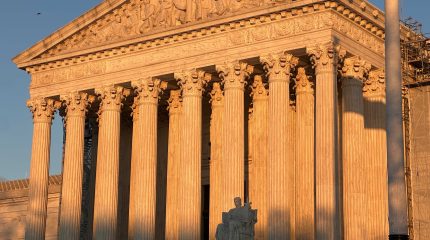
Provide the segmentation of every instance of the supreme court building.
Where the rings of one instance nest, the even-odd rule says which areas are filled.
[[[365,0],[105,0],[97,6],[13,59],[17,66],[31,74],[29,107],[34,123],[30,174],[22,217],[4,222],[11,230],[18,221],[26,228],[3,236],[10,239],[63,239],[214,239],[217,224],[222,222],[222,212],[233,208],[233,197],[240,197],[258,211],[258,221],[255,227],[255,239],[388,239],[388,202],[385,112],[384,33],[384,13]],[[50,190],[54,184],[48,176],[52,118],[57,110],[63,118],[65,131],[63,174],[56,191]],[[429,210],[430,197],[426,193],[413,198],[415,192],[408,192],[411,196],[409,213],[416,239],[430,237],[430,217],[421,213]],[[429,167],[423,168],[425,179],[414,178],[417,191],[429,193],[428,185]],[[422,150],[420,157],[429,163],[430,150]],[[409,29],[402,28],[402,36],[407,39]],[[420,107],[429,110],[428,100]],[[428,130],[424,139],[430,139]]]

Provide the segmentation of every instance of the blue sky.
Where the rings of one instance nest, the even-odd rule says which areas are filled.
[[[31,115],[25,104],[28,97],[29,76],[23,71],[16,68],[11,59],[19,53],[50,34],[102,1],[100,0],[15,0],[11,1],[3,1],[0,10],[0,80],[1,86],[0,91],[0,177],[11,179],[24,178],[28,177],[29,172],[32,136],[32,120]],[[408,0],[409,5],[402,4],[401,17],[412,16],[423,24],[425,32],[430,32],[430,17],[428,13],[430,6],[430,0]],[[62,140],[62,124],[60,118],[57,114],[52,127],[51,164],[50,174],[58,174],[61,170]],[[383,9],[383,0],[371,0],[377,6]]]

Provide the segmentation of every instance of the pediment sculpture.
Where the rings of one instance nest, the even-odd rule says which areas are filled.
[[[235,208],[231,209],[227,212],[222,212],[222,223],[217,226],[215,239],[220,240],[254,240],[254,226],[257,221],[257,209],[251,209],[251,203],[246,203],[242,206],[240,197],[236,197],[234,200]]]
[[[162,29],[187,23],[235,13],[242,10],[277,3],[270,0],[130,0],[110,12],[66,39],[44,54],[44,56],[50,56],[76,49],[86,48],[135,37],[143,35],[156,29]]]

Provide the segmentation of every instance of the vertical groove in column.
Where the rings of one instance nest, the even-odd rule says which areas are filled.
[[[268,218],[267,203],[267,195],[268,191],[267,182],[267,166],[268,150],[267,146],[268,142],[268,92],[266,88],[266,84],[263,83],[261,76],[256,75],[252,86],[253,108],[253,123],[250,127],[250,135],[252,131],[252,146],[248,146],[250,150],[252,147],[253,180],[249,184],[249,191],[255,193],[250,198],[250,202],[252,202],[252,207],[258,210],[258,221],[255,227],[255,239],[268,239],[268,227],[267,222]]]
[[[32,99],[27,102],[27,105],[33,114],[33,132],[32,149],[29,184],[29,196],[26,221],[25,239],[32,240],[45,240],[45,233],[47,212],[48,190],[49,168],[50,152],[51,125],[56,106],[58,107],[54,101],[50,99],[38,98],[40,99]]]
[[[210,138],[211,145],[210,154],[211,152],[210,161],[210,181],[209,214],[209,239],[214,240],[217,226],[222,220],[222,201],[223,181],[221,168],[222,152],[222,143],[223,125],[224,97],[219,83],[214,83],[211,93],[211,101],[212,111],[211,115]]]
[[[243,201],[244,193],[244,93],[242,89],[225,89],[225,99],[224,118],[225,126],[223,136],[225,145],[223,149],[223,155],[227,164],[223,165],[224,179],[224,189],[226,196],[225,203],[227,203],[226,207],[232,208],[232,204],[228,204],[233,202],[232,199],[239,196]],[[227,209],[223,209],[223,211],[228,211],[228,208]]]
[[[87,111],[88,100],[87,99],[87,94],[83,93],[71,93],[60,98],[65,101],[66,107],[66,129],[67,137],[65,145],[65,149],[62,188],[59,233],[59,239],[80,239],[80,234],[81,215],[82,193],[83,169],[84,157],[84,143],[85,121],[85,115]]]
[[[182,110],[181,149],[180,156],[181,168],[182,166],[179,187],[179,192],[181,195],[181,200],[178,217],[179,217],[179,239],[196,240],[201,238],[201,147],[202,121],[202,96],[203,88],[208,80],[210,80],[210,76],[202,71],[195,70],[191,70],[180,73],[175,73],[175,77],[181,86],[183,97]]]
[[[357,57],[353,57],[345,60],[342,70],[343,77],[342,80],[342,151],[343,173],[343,183],[344,221],[344,238],[353,240],[361,238],[364,236],[369,236],[369,222],[372,222],[368,218],[368,203],[365,189],[371,186],[365,186],[367,173],[366,170],[367,160],[363,159],[363,147],[364,143],[363,139],[364,131],[364,107],[362,89],[363,85],[362,81],[363,77],[371,67]]]
[[[132,85],[135,90],[136,94],[134,101],[137,115],[136,124],[137,129],[133,130],[136,135],[132,138],[137,142],[133,142],[132,151],[133,155],[132,158],[133,174],[130,181],[133,183],[133,212],[132,216],[133,230],[132,236],[136,239],[146,239],[148,240],[155,239],[156,203],[156,184],[157,162],[157,128],[158,106],[158,96],[159,96],[161,81],[150,77],[146,77],[132,82]]]
[[[240,197],[243,201],[244,197],[244,175],[245,171],[244,158],[244,125],[245,121],[244,106],[244,91],[245,81],[252,71],[252,67],[245,63],[237,61],[228,62],[223,65],[217,65],[216,67],[222,79],[224,87],[224,95],[223,132],[222,136],[223,140],[222,156],[223,156],[221,164],[223,182],[223,197],[221,211],[227,211],[234,206],[233,201],[235,197]]]
[[[368,163],[366,170],[367,174],[365,186],[369,186],[365,190],[369,202],[368,219],[371,225],[369,229],[369,234],[374,240],[384,240],[389,233],[388,228],[388,196],[387,163],[385,109],[385,74],[384,70],[377,70],[370,73],[363,89],[365,99],[364,104],[365,129],[366,149],[364,158]]]
[[[141,125],[139,121],[139,109],[136,103],[133,103],[132,108],[133,129],[132,138],[132,149],[131,158],[130,181],[130,189],[129,212],[129,219],[128,236],[130,240],[135,238],[134,232],[135,234],[135,203],[136,205],[135,198],[135,189],[137,183],[135,177],[139,172],[136,161],[138,153],[138,149],[140,145],[139,140],[140,138],[138,137],[139,131],[138,129]]]
[[[178,202],[182,196],[178,190],[179,186],[179,180],[180,176],[179,172],[180,162],[180,129],[181,123],[180,121],[182,108],[181,101],[180,90],[170,90],[170,97],[168,101],[169,105],[168,109],[169,111],[169,122],[168,157],[167,180],[166,207],[166,229],[165,238],[169,240],[178,239],[178,225],[179,219],[177,215],[179,206]]]
[[[291,209],[290,216],[290,224],[291,226],[290,239],[296,239],[296,205],[300,203],[296,203],[296,188],[298,183],[296,183],[297,147],[296,141],[297,135],[296,129],[297,121],[297,116],[295,107],[291,101],[290,102],[289,106],[289,110],[288,117],[289,115],[288,124],[288,152],[289,156],[287,164],[289,180],[288,191],[288,196],[291,203],[290,208]]]
[[[120,113],[124,96],[126,90],[120,87],[109,86],[101,89],[96,89],[96,93],[101,95],[102,102],[100,108],[99,119],[100,123],[99,136],[99,143],[96,179],[96,188],[94,212],[94,220],[93,239],[113,240],[116,239],[117,229],[117,216],[118,194],[119,160],[120,122]]]
[[[337,178],[337,154],[338,120],[337,103],[337,68],[338,59],[343,57],[345,53],[343,50],[335,49],[332,42],[324,45],[320,45],[306,49],[314,66],[316,75],[315,118],[315,203],[315,223],[316,239],[322,239],[322,240],[338,238],[340,230],[339,215],[339,201],[337,197],[337,193],[339,188]]]
[[[292,171],[289,171],[289,164],[293,158],[288,151],[292,149],[289,147],[290,113],[290,101],[289,94],[290,72],[298,63],[298,59],[289,54],[283,53],[260,56],[260,61],[264,64],[269,80],[268,121],[268,159],[267,165],[268,183],[267,188],[269,189],[268,196],[268,229],[269,239],[291,239],[291,218],[294,194],[291,197],[291,177]]]
[[[296,181],[296,236],[300,239],[305,239],[310,240],[315,239],[315,233],[314,229],[315,225],[314,206],[315,208],[314,185],[314,107],[314,98],[312,84],[306,75],[304,68],[299,68],[297,77],[296,78],[296,93],[297,131],[297,136],[296,140],[297,144]]]

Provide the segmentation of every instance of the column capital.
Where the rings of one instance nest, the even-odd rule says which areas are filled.
[[[51,123],[54,116],[55,111],[61,107],[61,102],[53,100],[53,99],[41,97],[37,97],[35,98],[29,99],[26,104],[32,113],[33,117],[33,122],[36,123],[40,122]]]
[[[360,80],[362,83],[367,76],[371,68],[371,65],[364,60],[357,56],[353,56],[355,57],[346,58],[343,64],[341,71],[342,79],[353,79]]]
[[[168,110],[170,115],[180,113],[182,110],[182,102],[181,91],[179,90],[171,90],[170,92],[170,96],[167,102],[168,102],[168,105],[167,110]]]
[[[368,79],[364,81],[363,94],[366,96],[379,96],[384,97],[386,93],[385,94],[386,89],[385,80],[385,70],[383,69],[377,69],[379,70],[370,71],[369,74]]]
[[[293,70],[298,63],[298,58],[292,55],[285,52],[273,54],[268,54],[260,56],[260,61],[263,65],[266,71],[269,78],[269,82],[285,81],[289,82],[290,80],[289,75],[290,77],[291,70]]]
[[[253,97],[253,101],[264,100],[268,99],[268,90],[266,89],[266,85],[268,84],[263,83],[263,81],[261,75],[255,75],[253,83],[251,86],[251,96]]]
[[[224,97],[223,92],[221,88],[221,84],[218,82],[214,82],[213,85],[212,89],[210,93],[210,98],[211,96],[210,103],[212,104],[212,108],[217,107],[219,107],[223,105]]]
[[[159,95],[161,92],[167,88],[167,82],[164,82],[158,79],[150,77],[146,77],[131,82],[132,87],[134,88],[134,92],[136,93],[136,96],[134,100],[137,105],[146,104],[156,104],[158,103]]]
[[[314,84],[313,83],[306,74],[306,72],[304,68],[302,67],[300,68],[298,68],[298,72],[296,78],[295,84],[296,90],[296,94],[307,93],[313,93],[314,89],[313,88]]]
[[[211,80],[211,75],[201,70],[191,69],[192,70],[187,70],[180,72],[174,73],[174,77],[178,82],[181,87],[183,97],[194,96],[196,96],[201,97],[207,82]]]
[[[346,50],[339,46],[334,44],[333,42],[328,42],[330,43],[320,44],[306,48],[307,54],[309,55],[311,62],[313,66],[316,70],[316,74],[320,73],[325,70],[329,67],[337,67],[337,64],[344,58],[346,54]]]
[[[63,102],[64,107],[65,105],[65,119],[67,120],[68,117],[83,117],[83,119],[88,111],[88,106],[95,101],[95,96],[90,95],[86,93],[73,91],[75,92],[70,92],[63,95],[60,95],[60,98]]]
[[[236,60],[234,61],[226,62],[220,65],[216,65],[216,69],[219,75],[222,80],[222,84],[224,85],[224,90],[235,89],[239,89],[243,91],[246,84],[245,80],[246,80],[253,71],[253,66],[241,61]]]
[[[120,86],[108,85],[109,86],[105,86],[98,88],[95,89],[95,93],[98,95],[100,100],[101,100],[99,112],[100,113],[104,111],[120,111],[123,104],[123,100],[130,95],[131,91],[130,90]]]

